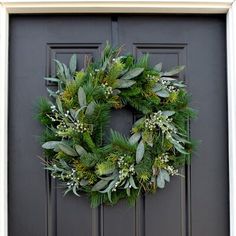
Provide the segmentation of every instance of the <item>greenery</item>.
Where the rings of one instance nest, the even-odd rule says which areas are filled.
[[[103,203],[108,204],[114,204],[125,197],[130,203],[134,203],[141,192],[154,192],[159,188],[165,188],[166,182],[170,182],[170,176],[179,175],[178,169],[188,161],[193,147],[193,142],[189,140],[188,127],[189,119],[194,116],[194,112],[189,106],[189,96],[182,81],[177,80],[175,76],[184,69],[184,66],[178,66],[166,72],[162,72],[162,64],[160,63],[153,67],[149,66],[148,55],[143,56],[140,60],[136,61],[132,55],[120,56],[121,48],[113,48],[107,43],[100,61],[88,64],[85,70],[76,71],[77,60],[76,55],[72,56],[68,66],[56,60],[56,78],[44,78],[57,84],[57,90],[48,90],[50,98],[41,98],[38,104],[37,118],[45,128],[41,138],[45,159],[45,168],[65,186],[65,193],[72,192],[76,195],[85,192],[89,197],[93,208]],[[139,118],[133,125],[130,137],[126,137],[116,131],[110,130],[110,140],[104,140],[112,109],[121,109],[126,106],[131,107],[139,114]]]

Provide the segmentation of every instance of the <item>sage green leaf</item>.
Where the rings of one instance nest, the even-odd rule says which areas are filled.
[[[160,97],[166,98],[169,97],[169,92],[165,90],[159,90],[161,91],[157,91],[156,94]]]
[[[154,86],[152,90],[155,92],[159,91],[163,89],[163,86],[161,84],[157,83],[155,86],[155,88]]]
[[[54,60],[56,64],[56,73],[59,78],[63,81],[65,81],[66,77],[65,79],[63,64],[58,61],[59,60],[54,59]]]
[[[133,176],[130,176],[129,182],[130,184],[134,189],[138,189],[138,188],[135,183]]]
[[[56,78],[46,77],[45,76],[44,80],[51,81],[51,82],[55,82],[59,83],[60,81],[60,80]]]
[[[93,101],[89,103],[86,110],[85,114],[90,116],[91,115],[92,115],[95,109],[96,103]]]
[[[81,156],[87,153],[87,152],[83,147],[78,144],[76,146],[75,144],[75,149],[77,153]]]
[[[157,187],[160,188],[164,188],[165,186],[165,181],[162,175],[160,173],[157,178]]]
[[[178,66],[173,68],[169,71],[164,73],[163,75],[166,76],[172,76],[177,74],[184,70],[185,66]]]
[[[144,122],[145,118],[143,117],[139,119],[134,123],[135,124],[132,126],[136,127],[134,126],[139,126],[140,125]]]
[[[68,68],[64,63],[63,65],[65,78],[68,80],[72,79],[71,78],[70,72]]]
[[[130,188],[126,188],[127,197],[128,196],[130,196]]]
[[[159,72],[162,70],[162,63],[157,63],[159,64],[155,65],[153,69]]]
[[[117,81],[117,87],[120,88],[126,88],[130,87],[137,82],[133,80],[129,80],[119,79]]]
[[[62,151],[66,154],[70,156],[76,157],[77,156],[78,156],[77,152],[72,148],[68,145],[64,143],[60,143],[58,146],[61,150]]]
[[[48,88],[47,89],[47,90],[49,94],[49,96],[56,98],[57,97],[57,93]]]
[[[95,184],[92,189],[92,191],[99,191],[105,188],[107,185],[109,181],[107,180],[101,180]]]
[[[81,86],[78,91],[78,97],[79,103],[81,108],[82,107],[87,105],[86,99],[86,95],[83,88]]]
[[[169,117],[170,116],[174,115],[175,113],[175,111],[172,111],[168,110],[166,111],[162,111],[162,114]]]
[[[162,169],[160,171],[165,181],[170,182],[170,176],[168,172],[166,170]]]
[[[157,179],[157,186],[160,188],[164,188],[165,186],[165,181],[169,182],[170,181],[170,177],[168,172],[165,170],[161,169],[159,172]]]
[[[144,144],[142,140],[141,140],[138,145],[137,147],[136,154],[136,162],[139,163],[143,158],[145,150]]]
[[[121,77],[121,79],[128,80],[136,77],[140,75],[144,70],[144,68],[136,68],[129,70],[126,74]]]
[[[61,101],[59,97],[56,98],[56,103],[59,111],[62,113],[64,113],[63,110]]]
[[[80,182],[80,184],[82,187],[88,185],[89,181],[84,179],[83,178]]]
[[[77,186],[75,184],[72,189],[73,192],[76,196],[80,197],[80,196],[77,192]]]
[[[106,193],[110,192],[113,187],[114,187],[116,182],[117,182],[118,179],[114,179],[114,180],[110,182],[107,188],[101,191],[98,192],[102,193]]]
[[[75,73],[77,64],[77,55],[75,54],[73,54],[70,60],[69,65],[70,73],[73,75]]]
[[[139,133],[135,133],[129,138],[129,142],[132,144],[135,144],[136,143],[140,140],[141,136],[141,133],[137,132]]]
[[[177,87],[182,88],[186,87],[186,85],[180,82],[178,83],[173,83],[173,85]]]
[[[181,153],[187,155],[190,153],[186,152],[184,148],[182,148],[178,145],[176,145],[174,144],[175,149]]]
[[[42,148],[47,149],[53,149],[61,143],[60,141],[47,141],[49,142],[45,142],[42,146]]]

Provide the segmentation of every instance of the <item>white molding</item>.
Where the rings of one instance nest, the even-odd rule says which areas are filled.
[[[8,14],[5,8],[0,4],[0,236],[7,236],[7,230],[8,226],[7,221],[8,221],[7,214],[8,216],[7,194],[8,190],[7,185],[7,141],[8,136],[7,129],[7,124],[8,116],[7,112],[8,92]]]
[[[95,0],[73,0],[67,1],[59,0],[55,1],[51,0],[23,0],[25,1],[17,0],[3,0],[2,2],[8,10],[9,13],[76,13],[102,13],[106,12],[121,13],[209,13],[226,13],[232,4],[233,0],[214,0],[216,1],[208,0],[209,1],[201,0],[159,0],[161,1],[153,0],[101,0],[103,1]]]
[[[227,16],[227,66],[228,74],[227,78],[228,84],[228,129],[229,151],[229,180],[230,214],[230,236],[236,236],[236,44],[235,46],[236,38],[236,3],[234,2],[232,6],[229,10]]]
[[[7,218],[8,214],[7,201],[7,141],[8,135],[7,131],[8,107],[8,37],[9,30],[8,23],[9,14],[14,13],[73,13],[77,12],[86,13],[174,13],[227,13],[227,64],[228,74],[227,78],[228,90],[228,118],[229,162],[229,180],[230,202],[230,236],[236,236],[236,44],[236,3],[232,0],[178,0],[113,0],[68,0],[70,1],[62,0],[0,0],[0,236],[8,236],[8,231]]]

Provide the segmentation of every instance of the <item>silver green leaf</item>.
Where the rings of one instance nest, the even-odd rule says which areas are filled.
[[[47,149],[53,149],[57,147],[59,143],[60,144],[62,142],[58,141],[47,141],[49,142],[45,142],[42,146],[42,148]]]
[[[59,111],[62,113],[63,113],[63,110],[61,101],[59,97],[56,98],[56,103]]]
[[[160,97],[166,98],[169,97],[169,92],[165,90],[159,90],[161,91],[157,91],[156,94]]]
[[[166,111],[162,111],[162,114],[169,117],[170,116],[174,115],[175,113],[175,111],[172,111],[168,110]]]
[[[138,188],[135,183],[133,176],[130,176],[129,182],[130,184],[134,189],[138,189]]]
[[[77,55],[75,54],[73,54],[70,60],[69,65],[70,73],[73,75],[75,73],[77,64]]]
[[[157,63],[159,64],[155,65],[153,69],[159,72],[162,70],[162,63]]]
[[[51,81],[51,82],[55,82],[59,83],[60,81],[60,80],[56,78],[46,77],[45,76],[44,80]]]
[[[170,177],[168,172],[165,170],[161,169],[159,172],[157,179],[157,186],[160,188],[164,188],[165,186],[165,181],[169,182],[170,181]]]
[[[136,151],[136,162],[139,163],[143,158],[145,150],[144,144],[142,140],[141,140],[138,145]]]
[[[96,103],[93,101],[89,103],[86,109],[86,110],[85,114],[90,116],[91,115],[92,115],[95,109]]]
[[[92,189],[92,191],[99,191],[105,188],[107,185],[109,181],[107,180],[101,180],[95,184]]]
[[[81,108],[82,107],[87,105],[86,99],[86,95],[83,88],[81,86],[78,91],[78,97],[79,103]]]
[[[75,149],[77,153],[81,156],[87,153],[87,152],[83,147],[78,144],[76,146],[75,144]]]
[[[126,88],[130,87],[137,82],[133,80],[129,80],[119,79],[117,81],[117,88]]]
[[[144,70],[144,68],[136,68],[129,70],[126,74],[121,77],[121,79],[128,80],[136,77],[140,75]]]
[[[177,74],[184,70],[185,66],[178,66],[173,68],[169,71],[164,73],[163,75],[166,76],[172,76]]]
[[[76,157],[77,156],[78,156],[77,152],[72,148],[68,145],[64,143],[60,143],[58,146],[61,150],[62,151],[66,154],[70,156]]]
[[[139,133],[134,133],[129,139],[130,144],[135,144],[139,141],[141,137],[141,133],[137,132]]]

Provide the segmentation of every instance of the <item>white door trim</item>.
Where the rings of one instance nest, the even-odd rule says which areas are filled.
[[[16,14],[23,13],[203,13],[207,14],[214,13],[227,13],[227,68],[228,72],[227,76],[228,94],[228,129],[229,151],[229,168],[230,224],[230,236],[236,236],[236,44],[236,3],[232,0],[154,0],[89,0],[4,0],[0,1],[0,236],[8,236],[8,225],[7,218],[8,214],[7,187],[7,169],[8,155],[7,148],[8,132],[7,128],[8,114],[8,39],[9,29],[8,24],[9,14],[16,13]]]

